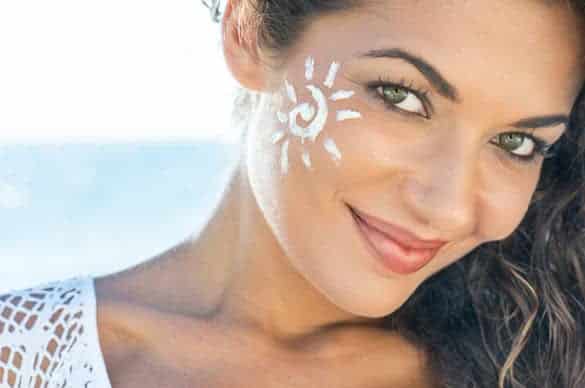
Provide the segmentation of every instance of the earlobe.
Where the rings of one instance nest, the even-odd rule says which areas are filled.
[[[256,91],[264,91],[267,87],[268,68],[260,59],[256,38],[256,32],[248,30],[257,24],[253,23],[246,23],[246,16],[242,14],[242,5],[240,0],[228,0],[222,20],[222,30],[223,52],[226,63],[229,70],[236,81],[242,86],[249,90]]]

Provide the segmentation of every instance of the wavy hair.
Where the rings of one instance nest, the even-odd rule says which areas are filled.
[[[456,262],[424,281],[401,307],[383,320],[383,327],[400,333],[427,353],[430,369],[439,388],[585,388],[585,222],[585,88],[584,84],[573,106],[567,131],[553,148],[553,156],[544,161],[540,178],[525,217],[515,231],[506,239],[482,244]],[[296,41],[311,19],[322,13],[345,10],[360,6],[360,0],[244,0],[239,3],[240,29],[254,31],[259,45],[282,60],[288,48]],[[242,89],[235,98],[234,121],[246,121],[257,100],[258,94]],[[585,19],[585,0],[564,0],[569,5]]]

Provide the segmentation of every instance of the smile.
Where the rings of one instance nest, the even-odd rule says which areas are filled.
[[[418,271],[428,264],[436,254],[439,249],[444,243],[442,242],[434,243],[435,247],[421,248],[416,248],[410,247],[402,241],[392,238],[387,233],[383,232],[369,223],[361,213],[348,206],[357,227],[359,233],[363,239],[368,250],[384,267],[385,269],[398,274],[406,275],[414,273]]]

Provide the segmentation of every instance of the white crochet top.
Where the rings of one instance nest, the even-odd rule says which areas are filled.
[[[93,276],[79,276],[72,278],[49,282],[26,289],[11,291],[0,296],[0,388],[111,388],[102,352],[99,343],[96,316],[96,299]]]

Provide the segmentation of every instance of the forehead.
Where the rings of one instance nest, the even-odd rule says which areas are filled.
[[[560,104],[570,104],[578,92],[585,76],[583,64],[584,45],[582,16],[574,13],[561,1],[552,5],[536,0],[449,0],[432,1],[411,0],[389,0],[385,1],[366,1],[361,8],[328,15],[316,19],[307,31],[311,38],[304,44],[331,54],[331,59],[344,58],[349,61],[358,53],[373,49],[400,47],[422,57],[436,67],[447,80],[466,93],[466,97],[479,101],[479,95],[473,95],[475,91],[484,93],[486,85],[498,86],[500,93],[493,91],[494,98],[525,95],[529,91],[546,91],[537,110],[550,110],[551,97]],[[540,102],[533,96],[532,104]],[[331,42],[344,42],[334,46]]]

